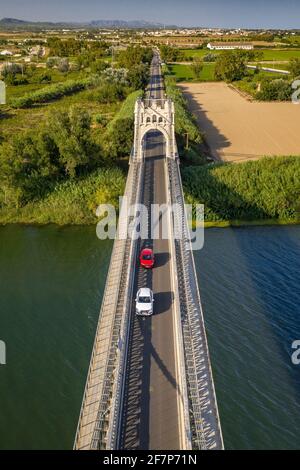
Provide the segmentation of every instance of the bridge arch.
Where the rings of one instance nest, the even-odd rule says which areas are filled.
[[[158,147],[152,154],[154,156],[161,156],[167,154],[167,151],[169,143],[169,137],[165,129],[160,129],[159,127],[154,125],[155,126],[150,126],[141,133],[141,152],[144,158],[146,153],[146,149],[150,147],[150,148],[154,149],[157,145],[157,136],[160,135],[163,139],[159,141],[163,146],[163,152],[162,147]]]
[[[138,160],[142,160],[144,157],[144,138],[148,131],[158,131],[162,133],[165,139],[166,145],[166,154],[167,158],[175,158],[178,156],[177,151],[177,147],[175,137],[174,114],[174,107],[173,103],[170,99],[156,100],[151,99],[146,101],[138,99],[135,106],[135,125],[134,146],[133,157]]]

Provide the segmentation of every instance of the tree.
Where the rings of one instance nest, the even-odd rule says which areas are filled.
[[[63,58],[59,61],[58,66],[58,70],[63,73],[64,73],[68,72],[70,67],[68,58]]]
[[[125,50],[120,52],[118,58],[119,66],[129,69],[134,66],[144,63],[145,65],[146,63],[150,64],[153,55],[152,48],[144,48],[140,46],[130,46]]]
[[[134,124],[132,118],[127,118],[123,119],[118,119],[114,125],[113,132],[109,132],[106,136],[105,150],[106,152],[107,158],[111,158],[116,159],[124,157],[128,157],[130,155],[133,139],[133,130]]]
[[[3,65],[1,72],[2,77],[7,80],[9,77],[13,77],[14,78],[16,74],[20,74],[23,73],[23,65],[15,63],[9,63]]]
[[[149,69],[148,65],[143,64],[139,64],[134,66],[130,68],[127,75],[127,79],[129,83],[130,86],[135,90],[144,89],[146,86],[149,80]]]
[[[244,51],[236,50],[234,51],[227,51],[221,54],[218,58],[216,64],[215,73],[215,77],[220,80],[223,80],[227,82],[231,82],[242,79],[246,75],[247,71],[246,65],[248,60],[248,55],[243,52]]]
[[[97,159],[99,150],[93,141],[91,135],[91,117],[87,112],[76,107],[72,107],[69,112],[61,111],[56,111],[51,114],[48,121],[47,128],[48,133],[53,142],[57,155],[59,155],[59,164],[63,169],[66,176],[74,177],[80,173],[80,171],[87,167],[93,167]]]
[[[125,86],[128,85],[127,74],[128,76],[128,70],[124,68],[117,68],[107,67],[101,75],[102,80],[108,83],[114,83]]]
[[[298,58],[292,58],[289,63],[289,70],[293,78],[300,76],[300,59]]]
[[[46,64],[47,68],[50,68],[51,69],[58,64],[59,60],[59,58],[55,57],[48,57]]]
[[[97,61],[92,63],[91,66],[91,72],[94,73],[100,74],[109,67],[109,64],[106,62],[102,60],[97,60]]]
[[[203,61],[206,62],[214,62],[216,61],[218,57],[217,55],[212,53],[210,53],[206,54],[203,58]]]
[[[191,65],[191,68],[193,72],[197,79],[199,79],[201,75],[204,65],[202,59],[199,57],[195,57]]]
[[[47,122],[37,133],[31,131],[18,134],[9,141],[1,143],[0,148],[0,204],[13,205],[17,207],[34,199],[42,197],[54,181],[74,177],[95,167],[99,161],[100,147],[95,142],[91,133],[91,117],[86,111],[73,107],[69,112],[61,111],[54,111],[49,117]]]
[[[183,60],[184,58],[184,53],[180,50],[174,47],[173,47],[166,45],[161,45],[160,48],[160,52],[162,60],[166,62],[178,62]]]
[[[92,99],[100,103],[113,103],[119,101],[120,101],[125,98],[126,92],[126,88],[120,84],[114,82],[112,83],[105,83],[95,91],[94,90],[91,94]]]
[[[256,99],[264,101],[286,101],[291,99],[292,91],[291,85],[289,81],[282,79],[274,79],[276,80],[266,81],[262,83],[261,89],[256,95]]]
[[[6,193],[10,194],[10,201],[6,201],[6,203],[10,202],[17,206],[27,202],[35,197],[39,197],[47,190],[49,183],[58,173],[57,163],[53,157],[53,151],[52,144],[48,137],[43,133],[36,135],[29,133],[24,133],[14,137],[11,142],[7,142],[1,145],[0,150],[0,163],[1,183],[6,189]]]

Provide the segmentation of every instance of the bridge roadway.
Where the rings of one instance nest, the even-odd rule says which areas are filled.
[[[138,252],[145,246],[154,248],[155,257],[155,266],[153,270],[147,271],[137,263],[133,290],[134,295],[140,287],[150,287],[154,293],[154,315],[150,318],[136,317],[135,312],[135,302],[132,298],[132,325],[130,335],[124,399],[121,438],[120,447],[124,449],[179,449],[180,445],[176,367],[173,316],[174,294],[171,287],[171,265],[169,240],[160,238],[155,240],[151,239],[151,228],[149,219],[148,226],[148,240],[140,240]],[[161,204],[167,203],[165,152],[165,144],[163,134],[151,130],[145,137],[145,155],[144,184],[141,202],[149,208],[152,203]],[[160,100],[164,95],[162,80],[158,67],[154,62],[151,71],[151,79],[147,97]]]

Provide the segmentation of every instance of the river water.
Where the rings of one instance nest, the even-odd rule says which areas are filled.
[[[93,227],[74,227],[70,228],[9,226],[0,228],[0,340],[5,341],[7,350],[7,364],[0,366],[0,449],[67,449],[72,448],[87,371],[112,245],[110,241],[98,241]],[[291,364],[292,341],[300,338],[299,250],[300,246],[300,227],[248,227],[248,228],[206,229],[204,249],[195,254],[221,420],[226,448],[238,449],[273,448],[300,448],[299,424],[300,420],[300,367]]]

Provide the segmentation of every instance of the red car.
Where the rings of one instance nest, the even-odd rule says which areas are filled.
[[[140,256],[140,263],[142,267],[147,268],[152,268],[154,264],[154,257],[153,250],[149,248],[146,248],[142,250]]]

